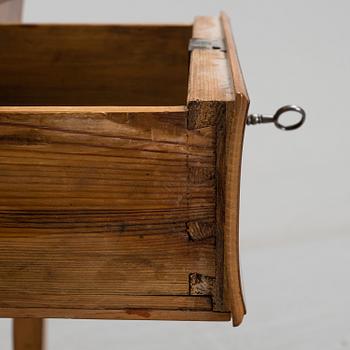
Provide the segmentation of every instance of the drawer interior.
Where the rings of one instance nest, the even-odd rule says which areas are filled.
[[[186,104],[189,57],[187,49],[193,26],[179,25],[0,25],[0,106],[86,106],[181,105]]]

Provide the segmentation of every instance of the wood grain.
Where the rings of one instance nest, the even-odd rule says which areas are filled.
[[[0,109],[0,187],[2,195],[0,202],[0,296],[0,307],[45,307],[48,300],[58,307],[72,308],[71,300],[82,299],[75,305],[120,309],[123,301],[116,296],[136,296],[127,300],[129,306],[154,306],[154,300],[142,301],[139,296],[180,296],[179,300],[165,299],[161,307],[203,309],[203,304],[184,301],[184,297],[189,294],[189,274],[195,272],[211,276],[215,274],[215,237],[194,245],[187,235],[187,223],[190,219],[207,220],[213,219],[215,214],[215,182],[205,175],[201,181],[189,185],[188,179],[192,168],[213,169],[215,165],[214,142],[215,132],[211,127],[200,130],[186,130],[187,113],[184,107],[165,108],[162,113],[159,108],[145,108],[144,112],[137,108],[131,113],[119,108],[86,111],[82,108],[63,110],[19,108]]]
[[[187,45],[191,34],[191,26],[151,25],[27,25],[0,25],[0,105],[6,106],[47,105],[185,105],[187,95],[188,61]]]
[[[189,110],[189,129],[195,129],[217,124],[223,117],[225,113],[225,102],[234,99],[230,74],[228,74],[228,64],[225,52],[218,50],[208,49],[194,49],[191,53],[191,61],[189,75],[189,85],[188,90],[187,103]],[[221,27],[219,19],[211,17],[196,17],[193,27],[193,37],[199,39],[222,39]]]
[[[195,241],[197,240],[201,240],[216,236],[216,226],[214,222],[210,221],[192,221],[187,223],[187,231],[190,238]]]
[[[98,294],[98,290],[95,294],[71,294],[67,293],[55,294],[51,294],[39,292],[34,295],[23,290],[9,294],[1,291],[0,296],[3,308],[24,308],[20,306],[26,305],[26,308],[41,308],[66,309],[105,310],[141,309],[144,308],[156,310],[187,310],[208,311],[212,311],[212,301],[210,296],[192,296],[160,295],[153,296],[147,295],[130,295]]]
[[[228,19],[223,13],[220,18],[204,17],[196,18],[193,29],[193,37],[200,39],[213,40],[223,40],[226,44],[226,50],[210,49],[194,49],[191,55],[188,101],[189,115],[189,128],[198,129],[215,125],[216,133],[216,169],[215,173],[216,187],[216,267],[215,294],[216,302],[213,309],[220,311],[231,310],[234,326],[241,323],[245,310],[241,287],[239,264],[239,248],[238,237],[239,215],[240,168],[244,128],[249,101],[232,36]]]
[[[32,308],[20,309],[10,309],[0,308],[0,313],[1,317],[13,317],[36,318],[54,318],[97,319],[101,319],[136,320],[159,320],[182,321],[230,321],[230,313],[207,311],[177,310],[163,310],[141,309],[113,310],[61,309]]]
[[[242,321],[245,310],[240,281],[238,236],[240,167],[245,120],[249,102],[227,16],[223,14],[220,18],[198,17],[193,24],[193,37],[203,39],[224,39],[227,50],[195,49],[188,55],[187,46],[192,26],[4,25],[0,27],[0,230],[0,317],[54,317],[132,319],[228,320],[231,312],[234,326]]]
[[[189,116],[189,129],[201,130],[209,125],[215,127],[216,136],[215,138],[216,142],[215,146],[216,152],[215,176],[216,184],[216,213],[215,218],[216,256],[215,291],[212,293],[215,297],[214,309],[217,311],[225,311],[230,310],[225,303],[224,288],[224,224],[225,202],[224,197],[225,191],[224,187],[226,167],[225,153],[226,131],[226,104],[234,99],[231,77],[227,60],[227,56],[225,52],[219,50],[207,49],[194,49],[191,54],[191,60],[189,76],[188,102]],[[219,18],[207,17],[197,17],[194,22],[193,31],[193,37],[199,39],[214,40],[223,38],[221,24]],[[199,221],[196,226],[200,226]],[[193,223],[191,227],[196,227]]]
[[[13,321],[13,345],[14,350],[44,350],[44,332],[43,321],[39,318],[15,318]]]
[[[0,0],[0,22],[7,23],[16,23],[21,22],[22,13],[23,7],[23,0]]]
[[[226,159],[225,198],[225,220],[224,224],[225,240],[225,266],[227,273],[227,280],[229,297],[231,305],[232,317],[233,324],[236,326],[241,323],[246,312],[241,282],[239,255],[239,214],[241,165],[244,132],[249,105],[249,99],[243,76],[238,58],[236,47],[234,42],[229,19],[227,15],[222,13],[220,17],[226,42],[229,62],[234,88],[235,96],[235,100],[227,105],[226,124],[226,132],[227,136],[225,149]]]
[[[0,112],[1,133],[0,138],[1,179],[0,186],[2,193],[0,200],[0,209],[34,209],[38,210],[57,209],[65,209],[80,210],[84,209],[117,210],[186,208],[189,199],[193,207],[210,206],[214,195],[212,180],[205,178],[201,184],[191,186],[191,195],[187,194],[188,167],[193,166],[206,169],[213,168],[215,158],[212,146],[214,134],[212,128],[201,132],[186,132],[186,113],[182,111],[177,113],[86,113],[12,113]]]

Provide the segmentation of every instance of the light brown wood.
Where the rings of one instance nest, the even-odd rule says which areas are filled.
[[[215,239],[203,241],[193,245],[187,234],[187,223],[190,219],[209,220],[215,215],[214,182],[205,176],[190,186],[188,178],[192,168],[213,169],[215,160],[212,146],[215,135],[211,129],[189,131],[186,127],[186,109],[178,107],[155,112],[147,108],[145,112],[105,111],[95,112],[38,112],[38,109],[20,108],[0,111],[1,134],[0,139],[0,187],[3,195],[0,201],[0,281],[0,293],[14,296],[21,291],[27,292],[17,299],[17,307],[28,307],[46,301],[39,296],[47,293],[55,301],[55,295],[63,294],[67,297],[59,299],[60,304],[70,303],[69,296],[94,299],[106,297],[104,307],[111,307],[115,301],[107,296],[125,295],[136,296],[135,305],[139,302],[138,295],[188,295],[190,274],[196,272],[211,275],[215,274]],[[183,298],[171,304],[183,308]],[[0,298],[0,307],[5,307],[8,300]]]
[[[187,47],[191,32],[191,26],[123,25],[31,25],[0,25],[0,105],[38,105],[141,105],[181,105],[186,103],[188,70],[188,58]]]
[[[245,312],[240,282],[238,232],[240,166],[245,119],[249,102],[226,15],[220,18],[198,17],[193,24],[193,37],[203,39],[224,39],[227,50],[194,49],[189,56],[187,49],[191,26],[96,26],[78,25],[0,26],[0,69],[0,167],[0,317],[58,317],[126,319],[228,320],[232,313],[233,325],[239,325]]]
[[[226,160],[225,193],[225,221],[224,225],[225,239],[225,266],[227,273],[227,278],[229,298],[231,305],[232,319],[234,325],[239,325],[242,321],[246,311],[242,289],[240,272],[239,251],[239,214],[240,192],[241,163],[244,133],[249,105],[249,99],[232,34],[229,19],[227,15],[222,13],[220,17],[226,42],[227,48],[228,59],[232,76],[235,96],[235,100],[227,105],[226,120],[226,144],[225,148]]]
[[[15,318],[13,321],[13,338],[14,350],[44,350],[44,332],[43,321],[39,318]]]
[[[224,218],[225,207],[224,203],[225,159],[225,121],[226,105],[228,101],[232,101],[234,97],[231,78],[228,65],[226,53],[220,50],[206,49],[194,49],[191,54],[191,61],[189,75],[188,104],[189,112],[189,128],[199,130],[210,126],[215,128],[216,138],[215,136],[216,162],[215,176],[216,182],[216,204],[215,227],[216,261],[215,286],[212,290],[212,294],[215,301],[214,305],[214,309],[218,311],[226,311],[231,310],[225,302],[224,287],[224,226]],[[197,39],[202,39],[211,40],[222,39],[222,30],[219,18],[207,17],[197,17],[194,22],[193,29],[193,37]],[[205,279],[210,280],[210,276],[203,276]]]
[[[191,62],[189,74],[189,83],[187,101],[189,112],[189,128],[200,128],[216,124],[220,117],[225,105],[223,102],[233,100],[233,94],[231,76],[227,74],[228,70],[226,54],[219,50],[212,50],[194,49],[191,54]],[[193,27],[193,37],[199,39],[220,39],[222,36],[220,23],[219,19],[211,17],[196,17]]]
[[[204,127],[215,126],[216,132],[216,249],[216,272],[215,295],[218,302],[216,306],[218,310],[231,310],[234,326],[241,323],[245,310],[240,281],[238,231],[239,215],[240,167],[244,127],[249,100],[246,91],[231,33],[227,16],[222,14],[220,18],[204,17],[196,18],[193,29],[193,37],[200,39],[213,40],[223,40],[226,45],[226,50],[210,49],[196,49],[192,51],[189,78],[188,106],[189,110],[189,127],[200,130]],[[227,290],[223,289],[227,284]]]
[[[163,310],[141,309],[113,310],[100,310],[70,309],[35,308],[15,309],[6,309],[0,308],[0,314],[3,317],[19,317],[42,318],[58,318],[91,319],[107,319],[130,320],[152,320],[197,321],[230,321],[230,313],[207,311],[177,310]]]
[[[0,0],[0,22],[7,23],[16,23],[21,22],[22,13],[23,5],[23,0]]]
[[[95,294],[84,294],[74,293],[76,294],[62,293],[52,294],[41,292],[32,295],[26,291],[20,291],[9,294],[8,292],[0,292],[0,298],[3,300],[2,305],[3,308],[17,308],[26,305],[26,308],[40,308],[67,309],[104,310],[143,309],[144,308],[156,310],[187,310],[208,311],[212,311],[212,301],[210,296],[191,296],[162,295],[158,296],[144,295],[130,295],[98,294],[98,289]]]
[[[0,116],[1,133],[0,137],[1,179],[2,195],[0,199],[0,209],[34,210],[85,210],[136,210],[172,210],[187,210],[188,200],[193,208],[211,208],[213,203],[213,180],[204,175],[189,189],[193,192],[189,198],[187,179],[192,168],[201,169],[213,169],[215,160],[214,150],[212,146],[215,135],[211,128],[199,131],[186,131],[186,110],[170,113],[166,112],[112,113],[99,112],[85,113],[54,113],[6,112],[2,109]]]
[[[222,38],[222,28],[219,17],[205,16],[197,16],[194,21],[192,35],[193,38],[213,40]],[[215,92],[220,94],[220,91]]]

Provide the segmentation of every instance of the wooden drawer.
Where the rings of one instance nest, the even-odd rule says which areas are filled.
[[[0,25],[0,317],[55,317],[133,319],[228,320],[232,317],[234,325],[240,324],[245,311],[240,284],[238,246],[239,183],[242,141],[249,101],[240,69],[227,17],[221,14],[220,18],[199,17],[189,26],[92,25]]]

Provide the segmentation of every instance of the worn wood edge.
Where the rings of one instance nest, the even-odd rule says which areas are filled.
[[[187,101],[188,111],[188,129],[195,129],[215,125],[221,117],[220,111],[224,109],[226,101],[230,101],[234,99],[233,91],[227,64],[226,53],[220,50],[204,49],[194,49],[190,54],[190,60]],[[195,18],[193,26],[192,38],[201,39],[222,39],[223,35],[219,19],[215,17],[200,16]]]
[[[233,37],[230,20],[226,13],[221,12],[220,19],[222,26],[227,48],[227,53],[229,61],[232,74],[234,91],[235,93],[235,97],[239,97],[237,96],[240,95],[249,103],[249,98],[244,78],[239,59],[238,57],[237,50]]]
[[[226,168],[225,191],[225,228],[224,232],[225,240],[225,244],[224,249],[225,253],[226,279],[228,290],[228,296],[231,304],[232,320],[234,326],[238,326],[242,322],[246,309],[243,295],[240,268],[239,251],[239,219],[240,185],[242,152],[244,132],[246,123],[246,118],[249,106],[249,99],[238,57],[236,47],[234,42],[229,19],[225,13],[221,13],[220,19],[222,26],[227,47],[227,53],[231,71],[235,95],[235,101],[227,104],[226,119],[226,130],[227,134],[226,141]]]
[[[222,295],[216,293],[221,290],[218,287],[217,277],[208,276],[198,273],[191,273],[189,276],[189,285],[190,287],[189,294],[195,296],[210,296],[212,303],[212,312],[226,312],[228,311],[223,309],[222,300]]]
[[[193,31],[193,36],[194,38],[203,39],[209,39],[211,40],[221,38],[223,37],[222,27],[219,18],[214,16],[197,16],[194,18]]]
[[[224,259],[225,260],[227,292],[229,301],[231,305],[232,318],[234,327],[240,325],[246,312],[245,304],[243,294],[240,269],[239,246],[239,220],[240,186],[242,140],[243,134],[239,134],[243,124],[240,120],[234,119],[227,128],[227,134],[237,135],[234,137],[228,137],[228,143],[226,156],[227,158],[227,167],[225,185],[225,200]],[[235,105],[228,106],[227,113],[229,119],[233,115],[245,114],[248,107],[245,100],[240,98],[235,100]]]
[[[36,308],[0,308],[0,318],[60,318],[83,319],[96,319],[131,320],[158,320],[181,321],[229,321],[231,317],[230,313],[215,312],[209,311],[189,311],[167,310],[141,309],[109,310],[72,309],[58,309]]]
[[[225,201],[224,197],[225,191],[226,157],[225,146],[226,148],[226,125],[227,103],[233,102],[235,98],[231,75],[231,70],[228,60],[227,53],[220,50],[206,49],[194,49],[191,53],[189,76],[187,104],[188,108],[188,129],[199,129],[211,125],[216,125],[216,137],[217,142],[216,149],[216,174],[215,176],[217,184],[216,190],[217,194],[216,203],[216,257],[215,288],[213,292],[213,311],[227,312],[230,308],[225,294],[224,249],[224,223]],[[224,40],[223,28],[219,17],[213,17],[201,16],[195,18],[192,36],[198,39],[217,40]]]
[[[13,321],[13,346],[14,350],[40,350],[45,349],[44,342],[45,344],[45,327],[44,320],[40,318],[15,318]]]
[[[180,105],[178,106],[0,106],[0,113],[129,113],[127,112],[134,113],[156,113],[187,112],[187,106]]]
[[[106,295],[101,294],[97,295],[65,294],[54,294],[36,293],[34,298],[30,298],[25,292],[17,293],[0,292],[0,308],[37,308],[70,309],[90,309],[97,310],[120,309],[135,309],[144,308],[162,310],[180,310],[203,311],[210,311],[212,308],[212,301],[210,296],[180,296],[164,295],[160,296],[130,295]]]

